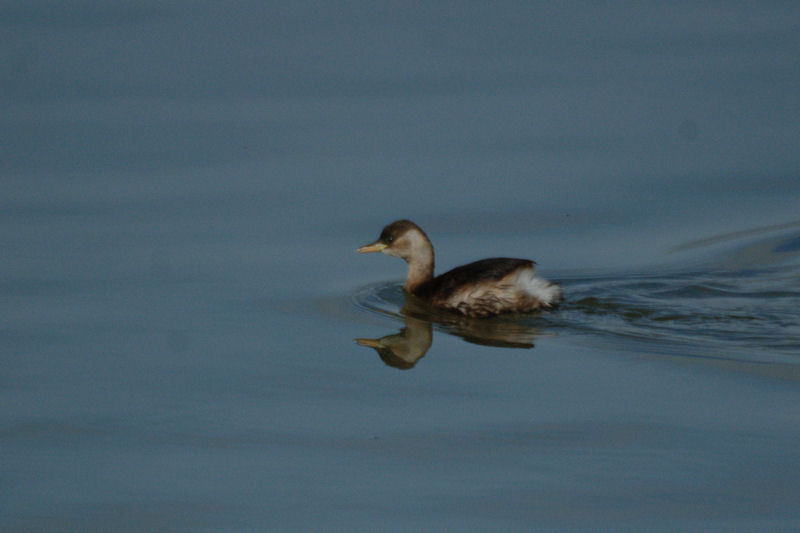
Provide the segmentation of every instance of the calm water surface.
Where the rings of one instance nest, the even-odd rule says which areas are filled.
[[[0,341],[3,369],[0,379],[0,531],[797,531],[800,527],[800,292],[799,9],[791,4],[705,6],[475,5],[264,6],[260,4],[40,3],[1,6],[0,91],[0,246]],[[556,313],[469,321],[430,309],[399,290],[405,266],[396,259],[353,252],[396,218],[412,218],[435,242],[438,272],[486,256],[532,257],[543,276],[561,282],[567,299]]]

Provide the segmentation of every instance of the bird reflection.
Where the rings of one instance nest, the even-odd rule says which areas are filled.
[[[376,339],[358,338],[354,340],[361,346],[367,346],[375,349],[384,363],[389,366],[404,370],[412,368],[420,358],[424,356],[432,343],[432,326],[430,322],[412,318],[405,318],[405,326],[397,334],[389,335]]]
[[[530,323],[530,317],[535,315],[506,315],[502,317],[486,319],[466,317],[435,308],[417,297],[404,293],[404,304],[400,312],[405,325],[399,332],[376,339],[360,338],[354,339],[357,344],[375,349],[383,362],[389,366],[404,370],[411,369],[426,353],[432,344],[434,323],[438,329],[457,336],[470,343],[488,346],[511,348],[533,348],[535,339],[539,334],[539,328]]]

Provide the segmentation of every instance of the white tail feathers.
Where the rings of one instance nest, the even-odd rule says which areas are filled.
[[[548,307],[560,302],[562,295],[560,287],[544,279],[537,276],[532,268],[525,268],[517,271],[514,276],[513,281],[517,288],[523,291],[541,302],[542,305]]]

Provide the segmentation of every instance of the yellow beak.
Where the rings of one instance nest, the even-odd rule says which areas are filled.
[[[375,348],[382,348],[383,344],[377,339],[355,338],[355,342],[360,345]]]
[[[388,246],[381,242],[374,242],[376,243],[369,244],[361,247],[356,250],[359,253],[363,253],[380,252]]]

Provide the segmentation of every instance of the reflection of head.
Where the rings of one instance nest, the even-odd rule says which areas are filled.
[[[424,356],[432,342],[432,328],[431,323],[411,318],[405,318],[406,326],[396,334],[390,335],[377,339],[357,338],[356,342],[360,345],[375,348],[383,362],[389,366],[404,370],[412,368],[420,358]]]

